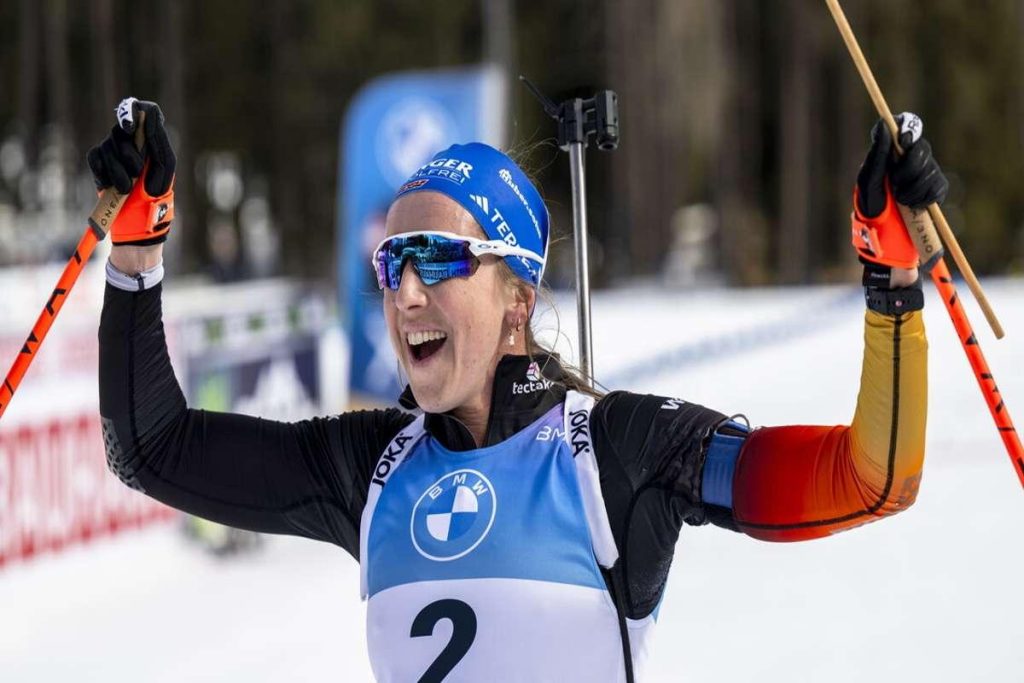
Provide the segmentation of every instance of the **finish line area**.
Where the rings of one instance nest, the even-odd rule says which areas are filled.
[[[999,680],[1024,666],[1024,655],[1011,636],[1024,609],[1024,594],[1003,587],[1018,585],[1023,564],[1024,498],[940,302],[930,290],[925,310],[930,349],[930,398],[926,465],[917,504],[889,521],[810,543],[769,544],[711,527],[686,527],[680,536],[646,680],[862,681],[880,671],[899,671],[903,679],[932,681]],[[212,558],[185,541],[174,524],[160,524],[7,565],[0,573],[0,668],[10,680],[182,681],[372,680],[364,642],[364,609],[358,598],[358,565],[338,548],[294,538],[270,537],[261,552],[235,558]],[[594,293],[595,364],[599,376],[616,379],[612,387],[662,394],[749,416],[753,425],[846,423],[853,413],[861,359],[862,305],[850,288],[810,287],[797,289],[723,290],[671,294],[649,288]],[[1003,317],[1008,339],[999,342],[980,329],[981,343],[1011,410],[1024,404],[1024,344],[1024,280],[990,280],[985,287]],[[650,358],[685,358],[689,348],[703,348],[706,355],[649,373]],[[568,300],[559,302],[561,330],[576,330]],[[728,350],[719,351],[714,340],[727,340]]]

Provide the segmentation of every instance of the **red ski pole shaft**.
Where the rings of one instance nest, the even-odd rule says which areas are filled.
[[[1024,486],[1024,448],[1016,431],[1007,407],[1001,395],[961,301],[944,260],[939,257],[930,272],[931,278],[941,296],[968,359],[970,365],[1022,486]]]
[[[980,344],[964,309],[943,256],[944,251],[934,226],[930,212],[926,210],[916,211],[900,205],[900,210],[912,239],[916,245],[923,268],[928,272],[946,308],[986,403],[993,418],[1021,485],[1024,486],[1024,448],[1014,427],[1007,407],[1001,396],[993,375],[982,352]]]
[[[69,260],[54,289],[0,387],[0,417],[1,419],[65,301],[98,243],[103,240],[121,209],[128,195],[121,195],[111,186],[102,191],[94,209],[88,220],[88,225],[73,254]],[[134,141],[141,151],[144,143],[143,125],[145,118],[145,112],[139,112]]]
[[[96,246],[105,235],[101,232],[98,236],[91,224],[86,230],[69,260],[54,289],[20,351],[17,355],[0,389],[0,418],[3,415],[17,389],[67,297]]]

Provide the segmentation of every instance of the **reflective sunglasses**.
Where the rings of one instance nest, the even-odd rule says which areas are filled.
[[[371,262],[375,272],[379,288],[396,290],[400,287],[402,273],[406,261],[410,260],[418,276],[425,285],[432,285],[454,277],[465,277],[474,273],[479,263],[478,257],[484,254],[499,256],[521,256],[538,262],[538,255],[520,247],[511,246],[500,240],[483,240],[440,231],[415,231],[397,234],[382,240],[374,251]]]

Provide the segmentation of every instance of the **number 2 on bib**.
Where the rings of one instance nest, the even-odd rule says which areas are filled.
[[[453,624],[452,637],[445,647],[430,666],[418,680],[419,683],[440,683],[454,668],[469,650],[475,638],[477,630],[477,619],[473,610],[467,603],[454,599],[442,599],[429,604],[418,613],[412,624],[410,637],[418,637],[431,636],[437,623],[442,619],[448,618]]]

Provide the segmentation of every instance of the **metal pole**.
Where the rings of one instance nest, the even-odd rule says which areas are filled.
[[[576,258],[576,277],[577,307],[579,318],[579,334],[580,368],[587,382],[593,387],[591,324],[586,205],[586,189],[584,163],[584,147],[582,142],[572,142],[569,146],[570,165],[573,199],[573,218]]]
[[[556,105],[524,77],[520,78],[541,103],[546,113],[558,122],[558,142],[560,149],[569,151],[573,202],[573,215],[579,336],[580,369],[590,388],[595,385],[592,361],[593,356],[591,327],[585,170],[584,155],[590,136],[595,134],[598,150],[611,151],[617,147],[619,139],[617,96],[612,90],[599,91],[592,99],[573,98]]]

